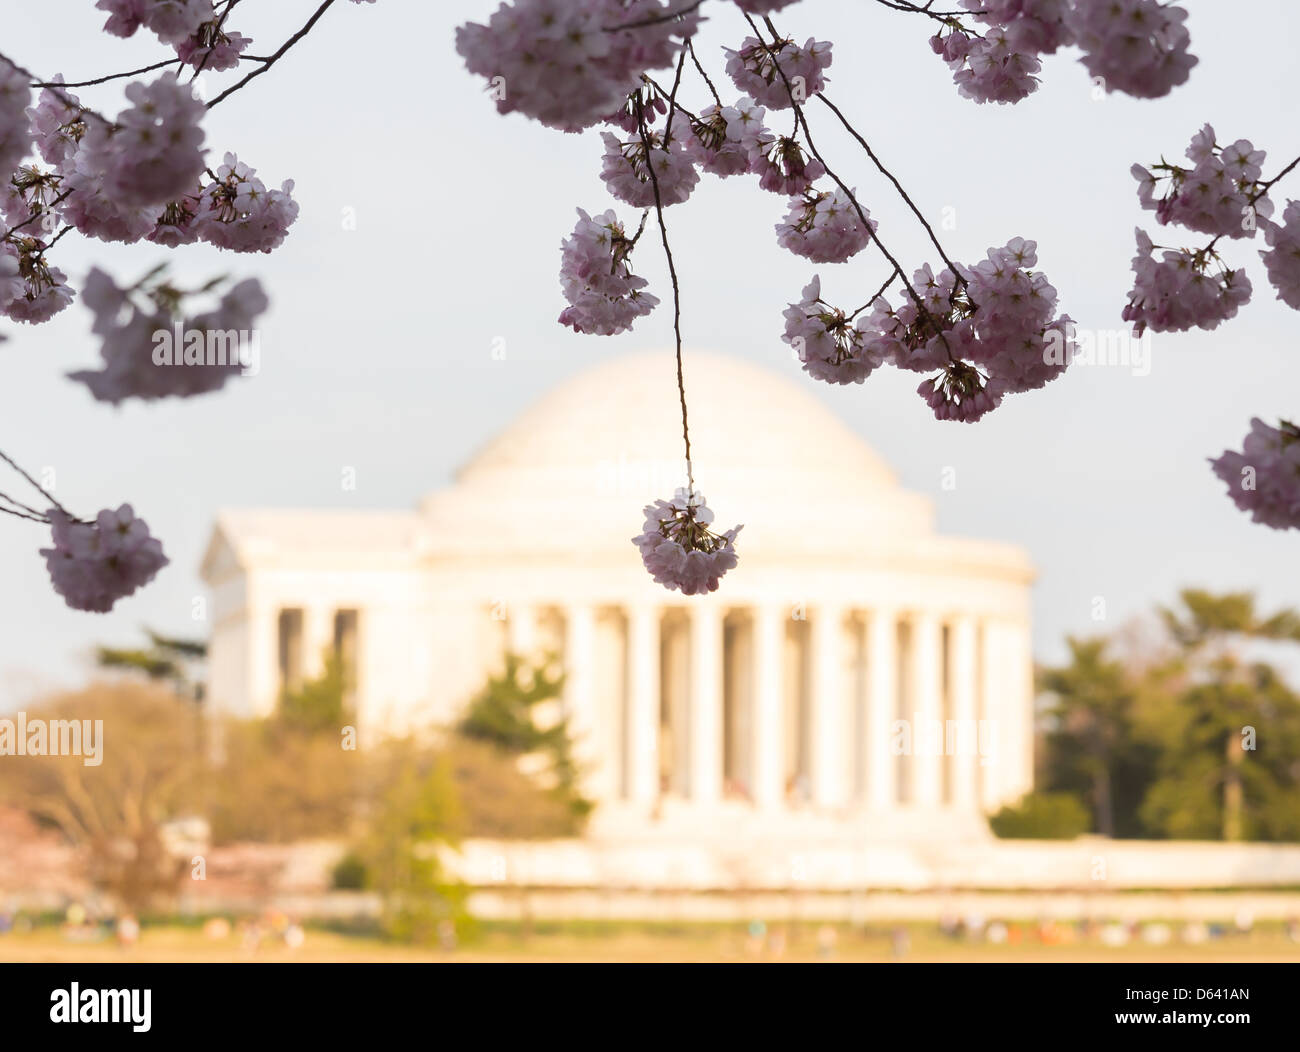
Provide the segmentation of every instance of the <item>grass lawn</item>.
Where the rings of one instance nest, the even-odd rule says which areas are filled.
[[[377,938],[310,928],[301,946],[292,949],[277,941],[252,948],[236,933],[213,939],[194,926],[146,926],[137,945],[124,949],[111,940],[70,940],[54,925],[0,935],[0,962],[419,962],[665,962],[830,961],[855,962],[922,961],[979,962],[1300,961],[1300,947],[1278,927],[1261,926],[1250,934],[1231,934],[1193,946],[1174,940],[1161,946],[1135,940],[1119,948],[1107,947],[1094,937],[1046,944],[1025,924],[1020,940],[998,945],[943,937],[931,924],[907,927],[907,952],[897,955],[890,930],[835,927],[833,948],[826,945],[827,933],[814,925],[770,929],[761,946],[740,927],[716,925],[538,924],[527,934],[517,925],[484,925],[454,951],[394,945]]]

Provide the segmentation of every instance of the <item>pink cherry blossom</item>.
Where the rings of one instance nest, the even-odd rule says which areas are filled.
[[[677,0],[516,0],[502,4],[485,24],[469,23],[457,28],[456,47],[470,72],[488,79],[488,89],[502,114],[518,111],[550,127],[572,132],[592,126],[619,109],[624,98],[640,87],[642,72],[668,66],[676,57],[682,40],[694,33],[701,18],[695,10],[676,18],[666,17],[681,6]]]
[[[131,397],[148,401],[169,397],[189,397],[218,390],[248,364],[240,359],[241,341],[254,336],[258,318],[270,304],[257,279],[247,279],[228,290],[214,309],[186,319],[172,309],[173,296],[168,289],[155,293],[143,307],[99,269],[93,267],[84,284],[83,299],[96,317],[91,331],[101,338],[100,354],[104,364],[99,370],[82,370],[68,374],[71,379],[85,384],[95,400],[118,404]],[[159,354],[163,339],[172,347],[169,356]]]
[[[1189,53],[1190,36],[1185,26],[1187,11],[1177,4],[1158,0],[1074,0],[1065,17],[1066,25],[1083,51],[1082,61],[1091,76],[1100,80],[1108,92],[1118,90],[1139,98],[1155,98],[1163,96],[1186,81],[1198,59]]]
[[[168,562],[160,542],[151,536],[147,524],[135,516],[130,504],[124,504],[115,510],[103,509],[92,523],[74,521],[62,509],[54,508],[47,513],[52,529],[53,547],[39,550],[45,559],[54,589],[72,609],[95,612],[109,612],[116,602],[151,581]]]
[[[47,263],[44,254],[45,247],[43,242],[35,238],[15,235],[9,242],[0,243],[0,256],[8,257],[16,263],[22,287],[3,307],[3,313],[13,321],[31,324],[39,324],[47,321],[69,305],[74,297],[63,271]]]
[[[193,189],[204,171],[203,145],[204,135],[200,122],[206,111],[204,104],[196,98],[190,85],[168,72],[149,84],[137,81],[126,86],[126,97],[133,105],[118,116],[115,129],[106,129],[102,122],[93,122],[81,146],[91,157],[90,163],[103,172],[102,190],[122,208],[163,205]]]
[[[1138,252],[1133,259],[1135,283],[1122,318],[1133,323],[1135,335],[1141,335],[1148,327],[1157,332],[1185,331],[1195,327],[1212,330],[1231,317],[1251,298],[1252,286],[1244,271],[1225,268],[1213,249],[1189,250],[1163,249],[1160,260],[1154,257],[1154,246],[1149,236],[1139,228],[1136,232]]]
[[[1154,166],[1155,172],[1135,163],[1130,172],[1139,182],[1139,198],[1144,208],[1155,212],[1159,223],[1180,225],[1188,229],[1220,237],[1253,238],[1259,219],[1272,216],[1273,207],[1260,180],[1265,152],[1254,148],[1248,140],[1240,140],[1221,150],[1217,145],[1214,130],[1208,123],[1193,139],[1186,154],[1195,164],[1190,169],[1163,162]]]
[[[1300,201],[1288,201],[1282,224],[1266,221],[1263,225],[1265,239],[1270,248],[1260,253],[1265,264],[1269,280],[1278,293],[1278,298],[1294,309],[1300,310]]]
[[[641,552],[644,565],[656,582],[671,590],[679,590],[687,596],[716,591],[722,576],[738,564],[733,542],[742,528],[738,526],[719,534],[708,528],[714,517],[703,496],[697,490],[682,488],[677,490],[672,501],[658,500],[644,508],[645,520],[643,533],[632,539]]]
[[[727,56],[726,71],[739,90],[770,109],[790,109],[792,91],[796,101],[801,103],[823,90],[826,80],[823,72],[832,62],[831,44],[810,38],[801,46],[787,38],[768,45],[753,37],[747,37],[738,50],[723,49]]]
[[[665,148],[662,136],[654,132],[647,133],[649,142],[648,161],[645,142],[638,133],[626,142],[607,132],[601,134],[605,147],[601,177],[613,196],[635,207],[646,208],[656,205],[656,188],[660,203],[665,207],[686,201],[699,180],[699,176],[680,139],[673,137]]]
[[[790,199],[790,209],[783,221],[776,226],[779,243],[791,252],[817,263],[843,263],[867,246],[877,224],[863,208],[870,227],[864,226],[857,209],[846,193],[838,189],[830,192],[810,191]]]
[[[786,323],[782,339],[794,350],[806,372],[815,379],[832,384],[862,383],[884,359],[884,347],[861,322],[857,324],[842,311],[822,301],[819,275],[814,277],[803,290],[800,302],[790,305],[784,312]]]
[[[252,43],[252,39],[237,32],[221,29],[221,19],[206,21],[190,36],[175,46],[179,60],[197,70],[216,72],[224,71],[238,66],[242,52]]]
[[[631,271],[629,259],[636,240],[627,236],[612,210],[593,218],[578,208],[579,221],[570,237],[563,242],[560,278],[563,293],[569,305],[560,315],[559,322],[581,333],[611,335],[628,330],[636,318],[648,314],[660,302],[654,295],[643,291],[649,283]]]
[[[269,252],[281,245],[299,214],[299,207],[292,197],[293,180],[285,180],[279,190],[268,189],[256,175],[256,170],[239,161],[234,154],[226,153],[224,164],[216,170],[216,179],[203,187],[198,198],[198,211],[192,222],[193,229],[201,240],[218,248],[240,253]]]
[[[1000,26],[993,26],[982,37],[956,28],[946,36],[937,34],[929,40],[933,51],[941,56],[954,72],[953,78],[961,95],[980,103],[995,102],[1002,104],[1019,102],[1037,89],[1039,82],[1036,75],[1041,69],[1041,64],[1034,54],[1018,50],[1011,44],[1008,31]]]
[[[201,23],[212,19],[213,11],[212,0],[97,0],[96,7],[110,14],[103,29],[113,35],[130,38],[141,26],[149,28],[163,43],[177,45],[195,32]]]
[[[674,134],[679,138],[688,157],[703,170],[723,178],[749,172],[750,165],[748,144],[733,136],[724,109],[712,103],[693,118],[680,111],[676,114]]]
[[[1257,418],[1251,420],[1251,429],[1244,441],[1242,451],[1225,451],[1219,458],[1211,460],[1213,471],[1228,486],[1230,497],[1242,511],[1249,512],[1255,522],[1277,529],[1300,529],[1300,428],[1285,420],[1275,429]]]
[[[33,136],[27,112],[31,99],[31,93],[27,78],[5,60],[0,59],[0,179],[13,171],[30,151],[33,143]]]
[[[810,189],[813,183],[825,174],[825,169],[820,161],[807,155],[801,145],[793,138],[779,135],[754,142],[750,149],[751,171],[760,176],[759,184],[763,189],[786,196],[799,195]]]

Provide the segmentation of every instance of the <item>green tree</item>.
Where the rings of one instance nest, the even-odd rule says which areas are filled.
[[[405,942],[428,943],[438,939],[443,925],[464,926],[466,887],[446,876],[438,849],[456,842],[456,828],[460,820],[457,795],[448,762],[419,751],[408,742],[390,744],[384,761],[376,770],[382,773],[366,817],[366,830],[351,854],[355,857],[354,869],[364,876],[364,885],[378,892],[382,902],[381,925],[388,936]]]
[[[350,717],[347,706],[350,684],[350,676],[341,657],[331,649],[325,653],[322,673],[318,678],[305,681],[297,687],[283,690],[274,720],[291,730],[310,735],[325,734],[337,736]]]
[[[1074,793],[1031,792],[1014,805],[1005,806],[990,817],[990,826],[995,835],[1002,838],[1072,839],[1088,830],[1090,821],[1088,810]]]
[[[517,756],[540,753],[546,757],[552,786],[550,792],[565,805],[576,821],[582,822],[589,814],[594,804],[581,795],[578,786],[580,771],[574,760],[570,727],[565,716],[543,722],[538,715],[539,707],[557,702],[562,695],[564,674],[552,671],[552,662],[529,663],[518,655],[507,653],[503,673],[490,677],[483,689],[472,700],[456,730],[466,738],[490,743],[505,753]]]
[[[1039,687],[1048,697],[1044,789],[1056,793],[1073,793],[1089,803],[1094,831],[1106,836],[1142,834],[1137,822],[1138,805],[1155,773],[1153,751],[1134,734],[1135,716],[1140,697],[1151,688],[1145,678],[1109,654],[1110,640],[1103,638],[1085,640],[1069,637],[1070,663],[1039,670]]]
[[[207,644],[203,641],[164,636],[146,627],[145,632],[149,640],[148,646],[137,648],[98,647],[96,651],[97,664],[104,668],[137,672],[152,681],[166,683],[179,695],[201,702],[204,689],[201,677],[201,665],[207,654]]]
[[[1150,706],[1143,721],[1145,732],[1162,747],[1160,774],[1143,805],[1143,818],[1170,836],[1197,837],[1282,839],[1296,836],[1300,821],[1300,775],[1295,762],[1300,753],[1300,699],[1273,665],[1243,658],[1243,649],[1267,641],[1300,641],[1300,615],[1288,608],[1263,617],[1249,593],[1214,594],[1190,589],[1180,593],[1181,607],[1161,609],[1162,619],[1180,651],[1176,664],[1177,690]]]

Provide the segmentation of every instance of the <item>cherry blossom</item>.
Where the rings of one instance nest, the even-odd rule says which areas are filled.
[[[796,101],[801,102],[822,91],[826,82],[823,72],[832,62],[831,44],[810,38],[801,46],[786,38],[770,45],[748,36],[738,50],[723,49],[727,56],[726,71],[740,91],[770,109],[786,109],[792,106],[791,93]]]
[[[135,104],[120,114],[112,130],[101,122],[93,122],[81,144],[88,165],[103,172],[102,188],[114,202],[124,208],[162,205],[194,188],[204,170],[202,118],[206,111],[190,86],[168,72],[149,85],[138,81],[126,87],[127,100]]]
[[[1144,208],[1154,211],[1160,224],[1175,224],[1217,237],[1253,238],[1258,218],[1271,216],[1273,209],[1260,180],[1266,154],[1244,139],[1221,149],[1217,146],[1214,128],[1207,123],[1188,146],[1187,156],[1195,165],[1190,169],[1163,162],[1154,166],[1155,172],[1135,163],[1130,172],[1139,182],[1139,198]],[[1163,182],[1163,194],[1157,196]]]
[[[14,296],[0,307],[11,320],[31,324],[39,324],[47,321],[70,304],[74,295],[62,270],[47,263],[44,254],[44,243],[32,237],[15,237],[0,245],[0,254],[16,261],[21,287]],[[0,289],[4,288],[7,283],[0,284]]]
[[[488,88],[501,114],[519,111],[549,127],[572,132],[594,125],[620,108],[623,99],[639,87],[642,71],[666,67],[674,60],[681,41],[695,33],[700,16],[694,11],[677,18],[665,18],[680,4],[677,0],[517,0],[500,6],[485,25],[471,22],[458,28],[455,45],[470,71],[489,80]]]
[[[1139,98],[1158,98],[1187,81],[1198,59],[1189,53],[1190,36],[1185,26],[1188,12],[1177,4],[1158,0],[1073,0],[1065,15],[1066,24],[1083,53],[1081,60],[1091,76],[1100,81],[1108,92],[1118,90]]]
[[[648,314],[660,300],[643,290],[649,283],[631,272],[629,258],[637,238],[628,238],[612,210],[594,217],[578,208],[579,221],[572,235],[562,243],[561,286],[569,306],[560,315],[560,322],[581,333],[611,335],[628,330],[636,318]]]
[[[1266,242],[1271,248],[1260,253],[1264,261],[1270,282],[1277,291],[1278,298],[1294,309],[1300,310],[1300,202],[1288,201],[1281,224],[1266,220],[1262,225]]]
[[[34,136],[26,112],[32,98],[26,77],[5,60],[0,59],[0,173],[6,174],[14,170],[31,149]]]
[[[1255,417],[1240,452],[1226,451],[1211,462],[1215,475],[1228,485],[1230,497],[1242,511],[1249,512],[1255,522],[1277,529],[1300,529],[1300,428],[1285,420],[1274,428]]]
[[[1243,271],[1226,268],[1214,249],[1188,250],[1164,249],[1159,260],[1154,255],[1155,247],[1149,236],[1139,228],[1136,232],[1138,253],[1133,260],[1135,282],[1123,319],[1134,323],[1134,334],[1140,336],[1148,327],[1157,332],[1185,331],[1195,327],[1211,330],[1233,316],[1251,297],[1252,285]]]
[[[200,25],[193,34],[175,46],[179,60],[198,70],[218,72],[234,68],[239,64],[241,54],[252,43],[252,39],[237,32],[223,30],[220,20],[209,20]]]
[[[742,527],[738,526],[719,534],[709,529],[714,517],[702,494],[692,488],[679,488],[671,501],[658,500],[644,508],[645,521],[642,534],[631,539],[641,552],[644,565],[657,583],[688,596],[716,591],[722,576],[738,564],[734,543]]]
[[[678,136],[688,157],[704,171],[722,178],[750,172],[749,145],[734,135],[726,117],[727,110],[713,103],[693,118],[679,110],[674,119],[674,134]]]
[[[832,307],[821,299],[820,276],[815,276],[803,290],[800,302],[791,305],[783,312],[786,322],[783,340],[792,347],[806,372],[815,379],[834,384],[862,383],[884,359],[884,347],[861,323],[855,324],[842,310]]]
[[[809,190],[814,182],[825,174],[825,169],[820,161],[807,155],[801,145],[793,138],[779,135],[756,141],[750,149],[751,170],[760,176],[759,184],[763,189],[786,196],[800,195]]]
[[[215,309],[185,319],[179,309],[184,296],[165,283],[148,291],[149,302],[142,308],[104,272],[93,267],[84,284],[83,298],[96,317],[91,331],[102,339],[100,354],[104,364],[100,370],[82,370],[68,374],[71,379],[84,383],[96,400],[117,404],[132,397],[148,401],[168,397],[188,397],[215,391],[250,364],[241,359],[244,341],[254,335],[258,318],[270,304],[257,279],[247,279],[226,291]],[[160,354],[161,347],[171,347],[168,355]]]
[[[115,510],[103,509],[92,523],[74,521],[62,508],[52,508],[46,513],[52,528],[53,547],[41,549],[39,553],[45,558],[53,587],[72,609],[101,613],[110,611],[115,603],[151,581],[168,562],[160,542],[151,536],[147,524],[135,516],[130,504],[124,504]]]
[[[978,103],[995,102],[1002,104],[1018,102],[1036,90],[1039,82],[1036,74],[1041,71],[1041,64],[1033,54],[1018,50],[1011,44],[1008,30],[996,25],[982,36],[967,33],[964,29],[955,28],[946,36],[940,33],[931,38],[930,43],[935,53],[941,56],[954,72],[954,80],[961,95]]]
[[[649,142],[648,163],[646,142],[638,135],[626,142],[607,132],[601,134],[605,147],[601,177],[613,196],[635,207],[646,208],[656,205],[656,188],[659,201],[665,207],[686,201],[699,180],[699,176],[680,139],[672,138],[665,147],[663,137],[653,131],[646,135]]]
[[[239,253],[269,252],[281,245],[299,213],[299,207],[292,197],[293,180],[285,180],[279,190],[268,189],[256,175],[256,170],[239,161],[233,153],[226,153],[223,165],[216,170],[216,179],[202,188],[198,198],[198,210],[192,221],[194,230],[202,241],[220,248]]]
[[[131,37],[141,26],[148,27],[163,43],[177,45],[192,35],[204,21],[211,20],[213,13],[212,0],[97,0],[95,7],[110,13],[104,29],[111,34],[122,37]]]
[[[844,191],[836,190],[832,192],[810,191],[790,199],[790,209],[783,221],[776,225],[779,243],[793,253],[817,263],[842,263],[869,245],[871,234],[878,225],[864,208],[870,228],[864,225],[852,200]]]

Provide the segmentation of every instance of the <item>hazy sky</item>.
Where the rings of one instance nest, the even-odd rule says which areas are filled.
[[[173,564],[152,585],[105,616],[71,612],[50,589],[38,550],[47,532],[14,518],[1,520],[0,706],[87,676],[95,643],[132,644],[142,625],[181,635],[204,631],[190,620],[192,598],[204,592],[197,571],[216,508],[229,506],[409,508],[540,392],[607,356],[670,343],[671,312],[662,308],[622,338],[582,337],[559,327],[558,247],[580,205],[595,212],[611,205],[599,179],[599,136],[562,136],[516,116],[501,119],[453,52],[453,26],[494,9],[489,0],[380,0],[374,7],[339,3],[283,63],[211,112],[206,129],[215,160],[232,148],[271,184],[294,177],[303,213],[284,247],[270,256],[231,256],[198,245],[177,251],[64,238],[51,257],[78,285],[91,264],[131,281],[165,258],[183,281],[221,273],[262,278],[274,301],[263,328],[261,373],[197,400],[108,408],[62,375],[97,360],[88,311],[78,305],[36,330],[6,323],[0,447],[32,470],[54,468],[59,499],[84,515],[129,500],[163,539]],[[1156,337],[1149,376],[1121,368],[1075,368],[1043,391],[1014,396],[978,425],[936,422],[914,391],[918,377],[886,369],[849,391],[806,382],[895,468],[905,486],[934,497],[942,531],[1023,544],[1037,565],[1035,649],[1043,660],[1059,657],[1064,633],[1113,628],[1188,584],[1257,590],[1267,604],[1300,603],[1300,539],[1255,526],[1232,506],[1204,459],[1240,442],[1251,416],[1297,415],[1300,317],[1275,300],[1254,247],[1230,245],[1229,258],[1249,265],[1256,300],[1218,332]],[[862,0],[805,0],[776,19],[785,31],[835,42],[829,90],[934,221],[953,208],[957,224],[942,235],[951,256],[971,263],[1016,234],[1034,239],[1064,308],[1086,329],[1119,329],[1140,212],[1129,165],[1180,154],[1206,120],[1226,143],[1243,136],[1269,151],[1266,178],[1300,152],[1292,105],[1297,6],[1284,0],[1188,2],[1197,67],[1190,83],[1154,104],[1113,96],[1097,102],[1073,51],[1047,59],[1042,89],[1016,107],[978,106],[958,96],[944,63],[927,48],[927,21]],[[689,343],[751,358],[802,379],[780,339],[782,310],[817,268],[828,297],[856,307],[888,272],[873,250],[840,267],[815,267],[777,248],[772,228],[786,205],[751,181],[706,179],[689,202],[670,211]],[[91,0],[4,4],[1,50],[41,75],[83,80],[161,57],[150,33],[123,42],[103,35]],[[881,222],[881,235],[911,268],[934,258],[916,225],[861,152],[811,107],[818,144]],[[253,53],[268,53],[304,21],[316,0],[243,0],[231,25],[254,38]],[[746,28],[730,4],[709,0],[702,44],[720,72],[719,44],[737,44]],[[666,296],[661,259],[641,247],[636,267]],[[82,100],[115,109],[119,90],[84,90]],[[357,490],[341,491],[342,466],[357,468]],[[1106,599],[1107,622],[1092,621],[1094,597]],[[1300,196],[1300,172],[1274,194]],[[956,489],[943,490],[944,467],[956,468]],[[494,340],[505,339],[506,361],[492,360]],[[686,101],[696,109],[701,93],[689,80]]]

